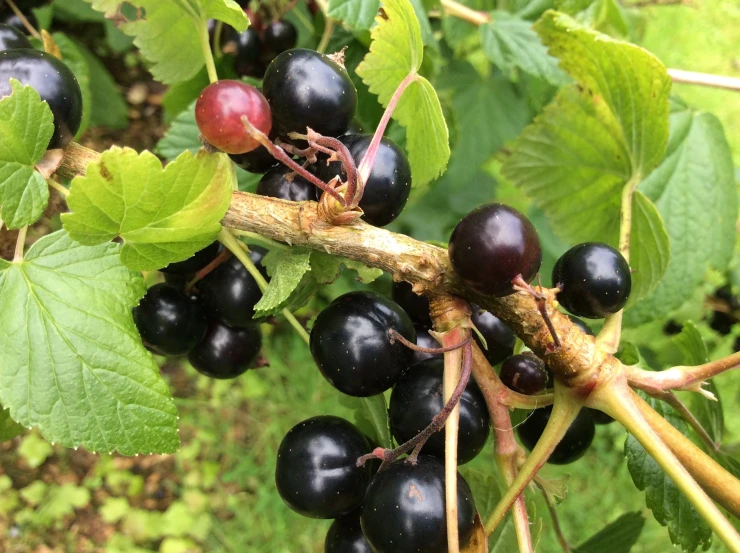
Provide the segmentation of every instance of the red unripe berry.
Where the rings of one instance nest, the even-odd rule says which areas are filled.
[[[253,86],[234,80],[223,80],[211,84],[204,89],[197,101],[195,110],[196,122],[202,135],[211,145],[228,154],[242,154],[256,149],[261,144],[251,136],[245,128],[241,119],[244,115],[254,127],[266,135],[271,131],[272,119],[270,107],[264,96]]]

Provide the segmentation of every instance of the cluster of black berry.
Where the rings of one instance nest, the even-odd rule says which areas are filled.
[[[31,43],[24,33],[16,27],[0,23],[0,97],[11,95],[10,79],[16,79],[22,84],[34,88],[42,100],[47,102],[54,116],[54,133],[48,145],[48,149],[63,148],[73,139],[79,128],[82,120],[82,94],[77,79],[64,62],[49,54],[34,49]]]
[[[146,347],[155,353],[168,356],[187,355],[192,366],[201,373],[214,378],[233,378],[242,374],[252,366],[261,348],[262,336],[258,322],[254,318],[254,307],[262,295],[257,283],[240,261],[223,250],[220,243],[215,242],[186,261],[171,264],[161,270],[164,274],[165,282],[151,286],[138,306],[133,309],[134,321]],[[256,267],[261,267],[260,262],[267,251],[253,246],[249,255]],[[208,272],[199,280],[199,275],[204,269]]]
[[[241,118],[246,117],[253,127],[290,151],[292,146],[305,147],[305,142],[293,140],[290,133],[306,134],[309,128],[322,136],[337,138],[348,150],[356,166],[360,164],[371,143],[372,135],[363,133],[353,121],[357,105],[357,92],[345,69],[331,57],[306,49],[290,49],[278,55],[265,70],[262,92],[247,84],[232,80],[223,80],[210,85],[203,91],[196,104],[196,119],[203,138],[213,146],[229,154],[236,164],[250,172],[264,174],[257,188],[258,194],[294,201],[318,200],[322,192],[316,186],[284,165],[280,165],[270,152],[246,131]],[[399,216],[407,201],[411,188],[411,169],[404,152],[389,139],[382,137],[359,204],[365,221],[376,226],[385,226]],[[348,178],[341,163],[329,160],[327,155],[319,153],[314,164],[305,163],[308,172],[327,184],[337,177],[340,183]]]
[[[470,287],[482,294],[494,297],[505,296],[526,285],[536,276],[541,263],[541,247],[535,229],[523,215],[512,208],[501,204],[492,204],[479,207],[465,217],[454,230],[449,245],[449,255],[457,275]],[[591,329],[573,314],[589,318],[601,318],[618,312],[627,302],[631,289],[631,275],[629,265],[618,251],[604,243],[584,243],[573,247],[559,258],[553,269],[552,282],[558,289],[557,297],[561,305],[572,314],[569,318],[585,333],[593,336]],[[539,394],[552,387],[552,375],[542,360],[530,352],[511,356],[511,349],[501,357],[497,342],[489,343],[488,358],[492,365],[503,360],[500,372],[501,381],[514,391],[528,395]],[[581,457],[592,442],[595,432],[594,423],[605,424],[614,420],[599,411],[583,409],[548,461],[555,464],[571,463]],[[552,408],[535,409],[517,429],[522,442],[530,451],[540,438],[548,421]]]

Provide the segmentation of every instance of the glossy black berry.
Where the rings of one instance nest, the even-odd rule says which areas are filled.
[[[324,548],[324,553],[373,553],[362,532],[360,521],[360,511],[356,511],[335,520],[331,525],[326,536]]]
[[[292,201],[316,201],[316,189],[318,188],[304,178],[298,175],[285,165],[279,165],[266,173],[260,180],[256,189],[256,194],[271,197]]]
[[[502,365],[499,376],[504,384],[511,389],[519,393],[527,395],[534,395],[540,393],[546,389],[548,381],[548,373],[542,360],[532,354],[525,353],[512,356],[505,360]]]
[[[303,421],[290,430],[281,442],[278,453],[275,477],[278,492],[287,505],[294,511],[311,518],[336,518],[354,511],[361,505],[372,474],[369,464],[359,468],[356,463],[358,458],[370,452],[371,446],[366,437],[353,425],[344,419],[333,416],[318,416]]]
[[[234,57],[234,68],[237,74],[241,77],[249,77],[260,78],[264,75],[265,65],[262,60],[261,56],[263,49],[263,45],[256,30],[252,26],[245,31],[239,34],[234,32],[230,41],[233,45]]]
[[[430,424],[434,416],[440,412],[444,405],[443,382],[444,362],[442,358],[433,358],[414,365],[406,371],[394,386],[389,405],[389,417],[392,434],[399,444],[410,440]],[[476,457],[484,447],[490,428],[490,420],[484,398],[475,381],[471,378],[460,400],[460,414],[458,448],[458,464],[462,465]],[[445,448],[445,433],[443,428],[431,436],[422,449],[423,454],[444,458]]]
[[[432,328],[432,321],[430,315],[430,305],[427,297],[413,292],[412,285],[404,281],[393,282],[391,290],[391,298],[403,308],[415,324],[419,325],[425,328]]]
[[[217,257],[223,248],[220,242],[216,241],[195,253],[193,256],[183,261],[171,264],[159,270],[163,273],[185,275],[195,273],[204,268]]]
[[[556,298],[566,310],[575,315],[590,318],[603,318],[622,309],[627,302],[631,289],[631,274],[629,265],[619,251],[604,243],[591,242],[576,245],[560,257],[553,268],[552,283],[561,289]]]
[[[13,27],[26,34],[27,29],[19,17],[9,9],[0,15],[0,23]],[[27,20],[34,28],[38,29],[39,27],[38,21],[33,12],[27,10],[24,15]],[[4,1],[0,0],[0,5],[1,7]]]
[[[595,433],[594,421],[588,410],[582,409],[565,434],[562,440],[556,447],[549,459],[548,463],[559,465],[572,463],[584,455],[593,440]],[[523,445],[530,451],[534,448],[543,432],[552,412],[552,406],[533,410],[517,428],[518,435]]]
[[[80,126],[82,118],[82,95],[77,79],[71,71],[62,61],[51,55],[40,51],[23,49],[0,52],[0,97],[9,96],[12,91],[9,80],[13,78],[35,89],[43,100],[47,102],[54,116],[54,132],[47,149],[63,148],[73,139]]]
[[[609,415],[601,411],[596,409],[586,408],[589,412],[595,424],[600,425],[604,425],[609,424],[615,422],[615,419]]]
[[[32,49],[33,47],[31,43],[24,33],[12,26],[4,24],[0,24],[0,51],[3,51],[17,49]]]
[[[390,388],[410,365],[414,353],[399,342],[391,343],[388,330],[393,329],[410,341],[415,342],[415,330],[409,317],[396,303],[375,292],[349,292],[336,299],[319,314],[311,331],[310,348],[314,359],[323,376],[337,389],[349,395],[363,397],[379,394]]]
[[[357,103],[357,95],[356,90],[345,69],[326,56],[307,49],[292,49],[279,54],[267,68],[263,83],[263,91],[272,109],[274,130],[280,138],[288,138],[288,134],[293,131],[305,134],[308,127],[325,136],[340,136],[347,130],[354,116]]]
[[[145,345],[157,354],[174,356],[186,354],[203,338],[207,327],[207,320],[204,312],[201,307],[183,292],[167,284],[163,283],[151,286],[139,304],[133,310],[134,321]]]
[[[212,378],[223,379],[228,379],[236,377],[247,371],[257,358],[262,344],[262,335],[258,325],[253,325],[242,328],[232,328],[219,321],[211,321],[205,336],[201,342],[193,348],[188,356],[189,363],[199,372]]]
[[[262,174],[279,163],[262,145],[256,149],[243,154],[231,154],[230,157],[235,164],[246,171],[257,174]]]
[[[249,245],[249,251],[248,255],[251,261],[266,280],[269,282],[270,278],[265,268],[262,264],[262,260],[269,251],[262,247],[254,245]]]
[[[217,317],[222,321],[230,326],[237,327],[244,327],[254,323],[254,307],[262,295],[257,283],[240,261],[233,255],[221,264],[197,284],[203,303],[210,315]]]
[[[710,327],[718,333],[722,335],[729,335],[732,331],[733,327],[738,321],[730,314],[720,311],[714,311],[710,320]]]
[[[264,45],[271,58],[279,54],[295,47],[298,39],[298,34],[294,25],[288,21],[281,19],[271,22],[266,26],[263,34],[264,40]]]
[[[406,204],[411,190],[411,169],[406,155],[393,141],[384,137],[381,141],[359,205],[364,212],[362,219],[372,225],[380,227],[387,225],[398,217]],[[372,140],[372,135],[345,135],[339,138],[348,148],[357,166],[360,164]],[[339,162],[333,162],[328,165],[321,159],[316,166],[316,175],[327,183],[338,174],[345,181],[346,177]]]
[[[494,203],[481,206],[473,210],[460,221],[453,231],[449,243],[448,250],[453,269],[463,282],[478,293],[489,296],[499,297],[513,293],[512,280],[519,275],[527,282],[531,281],[540,269],[542,253],[537,232],[529,220],[516,210],[503,204]]]
[[[448,553],[445,504],[445,479],[443,462],[435,457],[422,455],[414,466],[402,459],[375,475],[367,490],[361,516],[361,526],[366,539],[375,553]],[[466,481],[458,473],[457,480],[458,521],[460,548],[464,547],[472,535],[476,510],[473,495]]]
[[[416,335],[416,345],[425,348],[441,348],[441,346],[437,340],[433,338],[427,329],[421,326],[415,325]],[[441,358],[443,354],[436,354],[414,351],[413,360],[413,364],[417,363],[424,360],[437,357],[437,358]]]
[[[571,315],[567,315],[570,320],[583,332],[588,335],[593,336],[595,335],[593,331],[585,322],[580,319],[576,317]]]
[[[482,344],[476,333],[472,334],[480,346],[490,365],[495,365],[512,355],[516,341],[516,335],[506,324],[490,312],[482,310],[478,306],[473,304],[471,320],[486,341],[487,349],[483,348]]]
[[[363,127],[360,122],[355,119],[350,124],[348,128],[345,133],[347,135],[356,135],[365,134],[365,131]]]

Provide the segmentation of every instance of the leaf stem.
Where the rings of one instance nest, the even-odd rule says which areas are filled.
[[[561,440],[583,406],[573,392],[556,380],[555,387],[555,400],[550,417],[543,433],[529,456],[520,469],[516,477],[499,502],[486,523],[486,531],[490,535],[502,520],[516,499],[523,491],[538,471],[545,463]]]
[[[58,192],[64,197],[66,198],[70,193],[69,189],[58,183],[52,178],[46,178],[47,182],[49,186]]]
[[[724,372],[740,368],[740,351],[726,357],[697,366],[677,366],[661,371],[647,371],[637,366],[624,366],[626,376],[630,385],[643,390],[650,394],[655,394],[665,390],[682,390],[699,392],[706,396],[707,392],[702,389],[701,385],[705,381]]]
[[[638,441],[673,481],[732,553],[740,553],[740,534],[725,517],[664,442],[653,430],[634,403],[626,379],[622,378],[613,378],[608,385],[597,388],[589,397],[589,405],[604,411],[622,424]]]
[[[540,483],[535,480],[535,484],[542,493],[545,502],[553,524],[553,529],[556,535],[556,537],[564,552],[565,553],[571,553],[572,550],[570,545],[564,535],[559,522],[559,518],[555,508],[548,494]]]
[[[24,247],[27,234],[28,226],[23,226],[25,227],[20,228],[16,241],[13,263],[17,263],[23,260]]]
[[[376,129],[370,144],[358,167],[358,174],[363,186],[367,181],[375,159],[379,145],[393,113],[401,97],[408,86],[418,78],[417,72],[411,72],[403,79],[394,92]]]
[[[445,424],[445,488],[448,553],[459,553],[459,540],[457,490],[457,459],[460,407],[458,402],[452,410]],[[463,357],[461,348],[444,353],[443,392],[445,403],[451,399],[456,388],[461,379]],[[460,327],[456,327],[451,330],[438,336],[443,347],[455,345],[470,335],[470,330],[466,331]],[[464,347],[467,353],[466,362],[470,365],[472,353],[469,340]]]
[[[262,293],[266,290],[268,283],[256,267],[244,250],[245,245],[241,242],[231,233],[229,229],[223,228],[218,237],[219,241],[237,257],[257,283]],[[310,336],[305,329],[288,309],[283,309],[282,314],[291,325],[306,344],[310,343]]]
[[[282,251],[286,251],[290,249],[290,247],[283,243],[276,241],[253,232],[236,229],[230,229],[231,233],[240,237],[246,238],[248,242],[253,242],[271,249],[277,249]]]
[[[620,224],[619,241],[618,249],[628,264],[630,260],[630,247],[632,216],[632,208],[634,191],[641,180],[641,176],[639,172],[635,172],[623,188],[621,196]],[[621,332],[623,316],[623,309],[618,312],[607,317],[604,325],[596,339],[597,343],[606,351],[613,354],[618,350],[621,339]]]
[[[652,396],[663,401],[675,409],[684,420],[693,430],[710,451],[717,453],[720,451],[720,447],[711,437],[701,423],[685,404],[677,397],[673,391],[667,390]]]
[[[677,83],[698,85],[717,88],[722,88],[735,91],[740,91],[740,78],[715,75],[676,69],[667,69],[668,73],[672,80]]]
[[[454,0],[440,0],[446,14],[469,22],[475,25],[481,25],[490,22],[492,19],[490,15],[484,12],[472,9]]]
[[[208,30],[206,20],[204,19],[198,23],[199,31],[199,35],[201,46],[210,83],[214,83],[218,81],[218,77],[213,55],[211,48]]]
[[[223,31],[223,21],[217,20],[214,32],[214,36],[212,46],[212,51],[216,59],[221,58],[223,54],[221,50],[221,39]]]
[[[317,48],[317,52],[324,54],[332,37],[335,26],[335,22],[332,18],[326,17],[325,22],[325,27],[321,39]]]

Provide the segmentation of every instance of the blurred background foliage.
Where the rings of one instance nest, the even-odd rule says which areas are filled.
[[[284,506],[273,485],[276,449],[283,436],[295,423],[317,414],[335,414],[357,421],[356,404],[341,397],[319,376],[307,348],[286,324],[265,325],[264,366],[233,381],[213,381],[199,375],[185,363],[162,364],[179,408],[182,448],[176,455],[127,458],[67,450],[49,444],[32,431],[0,447],[0,551],[139,553],[229,552],[320,553],[329,522],[304,519]],[[432,29],[444,29],[448,41],[427,50],[423,71],[432,79],[443,102],[451,132],[453,154],[447,174],[423,190],[416,190],[410,205],[390,229],[424,240],[445,242],[457,221],[473,207],[492,200],[503,201],[529,214],[540,233],[546,254],[542,274],[549,275],[553,261],[568,247],[553,234],[542,214],[498,173],[507,145],[554,94],[551,87],[523,76],[513,82],[493,68],[483,55],[469,24],[458,21],[435,21]],[[84,60],[76,69],[91,82],[92,98],[88,129],[79,140],[99,150],[115,144],[153,150],[171,121],[188,117],[187,108],[204,84],[204,75],[168,91],[152,81],[129,39],[81,0],[54,0],[53,5],[35,12],[40,26],[64,33],[74,41],[65,46]],[[740,77],[740,4],[735,0],[694,0],[688,5],[645,6],[643,0],[580,3],[595,8],[582,12],[598,30],[637,41],[671,67]],[[596,442],[582,460],[567,467],[545,467],[544,476],[555,479],[569,475],[567,495],[557,509],[567,540],[577,545],[625,512],[646,512],[643,494],[633,487],[623,456],[625,433],[615,425],[598,427]],[[738,253],[727,274],[710,274],[693,298],[666,320],[655,321],[626,332],[624,339],[638,345],[647,362],[661,367],[679,361],[673,332],[689,319],[696,323],[714,359],[740,349],[740,325],[732,317],[720,324],[714,311],[719,301],[730,302],[740,289],[740,257]],[[734,92],[677,84],[673,91],[695,108],[714,113],[723,123],[736,164],[740,164],[740,95]],[[724,444],[729,448],[740,449],[740,372],[721,376],[720,393],[726,407]],[[368,286],[345,276],[323,290],[297,315],[306,324],[334,297],[351,289],[369,287],[388,294],[391,280],[387,275]],[[672,548],[665,530],[648,513],[635,552],[662,552]],[[301,45],[315,46],[321,34],[321,20],[312,18],[302,0],[288,16],[299,28]],[[560,551],[545,504],[537,498],[533,514],[540,552]],[[339,28],[334,34],[329,50],[349,45],[347,64],[350,70],[363,58],[368,36],[353,36]],[[485,491],[486,475],[494,464],[489,447],[462,471],[476,489]],[[359,81],[361,122],[371,130],[382,110]],[[534,17],[553,3],[548,1],[507,0],[531,8]],[[186,135],[184,143],[162,143],[157,151],[165,158],[168,146],[181,149],[189,144]],[[497,7],[494,0],[468,0],[479,10]],[[403,129],[392,126],[388,135],[403,143]],[[244,188],[250,190],[257,180],[242,174]],[[728,286],[731,294],[716,291]],[[711,551],[723,551],[716,542]]]

